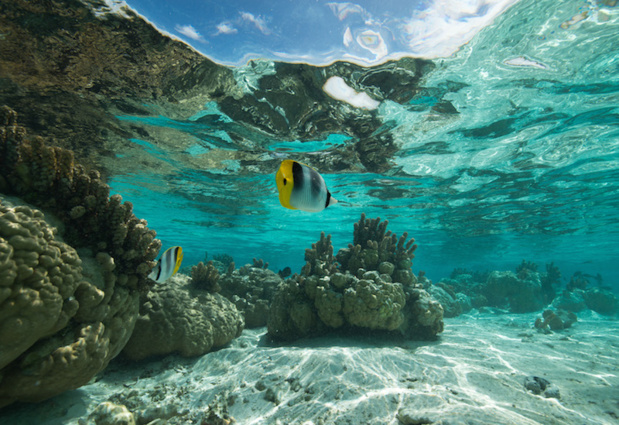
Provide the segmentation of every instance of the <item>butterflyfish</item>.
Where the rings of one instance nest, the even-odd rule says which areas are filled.
[[[291,209],[297,209],[308,212],[319,212],[323,210],[327,207],[338,202],[330,193],[323,178],[317,171],[305,164],[291,160],[283,160],[276,174],[276,182],[279,194],[279,199],[282,206]]]
[[[175,274],[179,269],[183,259],[183,251],[181,246],[174,246],[166,250],[158,261],[156,265],[152,270],[148,277],[153,280],[159,283],[164,282]]]

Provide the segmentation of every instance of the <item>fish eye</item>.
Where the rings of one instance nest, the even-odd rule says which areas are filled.
[[[286,185],[287,181],[287,180],[285,177],[283,180],[283,184]]]

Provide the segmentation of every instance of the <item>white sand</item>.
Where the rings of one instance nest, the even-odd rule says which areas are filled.
[[[39,404],[11,406],[0,412],[0,424],[77,424],[80,417],[85,418],[98,404],[111,398],[135,411],[151,406],[167,406],[168,410],[180,412],[169,423],[201,423],[210,407],[228,412],[240,424],[400,424],[405,423],[466,424],[619,424],[619,322],[587,313],[570,330],[545,335],[531,328],[536,315],[472,315],[446,320],[446,329],[439,341],[426,343],[380,338],[342,338],[328,337],[301,341],[285,346],[272,345],[265,340],[266,329],[246,331],[227,348],[196,359],[186,359],[170,356],[158,361],[133,364],[114,362],[97,382]],[[542,376],[560,389],[561,399],[546,398],[526,392],[522,382],[527,375]]]

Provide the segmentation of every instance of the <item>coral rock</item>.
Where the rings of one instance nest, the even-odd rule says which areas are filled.
[[[267,325],[269,334],[275,339],[292,340],[306,336],[318,335],[334,328],[363,329],[390,331],[400,331],[414,338],[433,338],[443,330],[443,307],[426,292],[416,286],[416,278],[411,270],[413,254],[416,247],[412,239],[407,242],[408,235],[404,233],[400,238],[386,230],[387,222],[380,222],[380,218],[367,220],[363,213],[361,219],[354,227],[354,244],[340,250],[334,258],[330,237],[321,232],[320,240],[306,250],[306,264],[302,270],[302,275],[295,275],[279,286],[272,303]]]
[[[25,130],[17,124],[17,114],[3,106],[0,113],[0,150],[0,185],[3,194],[15,196],[45,210],[45,214],[25,206],[8,207],[7,198],[2,197],[0,252],[0,407],[16,401],[39,401],[85,384],[117,355],[130,338],[138,312],[138,289],[147,286],[147,276],[159,251],[160,243],[144,221],[136,218],[129,203],[123,203],[119,195],[109,199],[109,187],[101,181],[98,171],[88,172],[74,161],[72,153],[57,147],[50,147],[40,138],[28,138]],[[43,217],[49,218],[56,216],[57,227],[63,242],[56,238],[52,227],[44,223]]]
[[[135,425],[136,423],[134,415],[123,405],[118,405],[111,402],[104,402],[97,406],[89,416],[86,425]]]
[[[268,269],[252,267],[248,264],[240,269],[231,271],[220,277],[219,283],[221,287],[221,294],[234,303],[239,310],[245,315],[245,328],[253,328],[266,326],[271,302],[279,284],[283,281],[279,275]]]
[[[561,310],[553,311],[548,309],[544,311],[542,315],[544,319],[537,319],[535,323],[535,327],[539,329],[545,329],[549,328],[554,331],[566,329],[572,326],[571,325],[577,321],[577,316],[572,312]]]
[[[584,298],[588,308],[600,314],[607,315],[612,315],[619,312],[619,301],[611,291],[595,288],[584,291]]]
[[[76,312],[78,307],[73,295],[82,278],[81,271],[81,261],[73,248],[55,239],[55,229],[48,225],[40,211],[21,206],[11,208],[0,205],[0,252],[4,254],[0,266],[1,283],[2,291],[0,307],[0,369],[6,366],[40,339],[51,335],[64,327]]]
[[[189,277],[177,274],[164,284],[154,286],[141,301],[140,312],[134,332],[124,350],[124,354],[130,359],[138,360],[153,356],[164,355],[177,352],[184,356],[195,356],[204,354],[216,348],[222,347],[240,335],[244,327],[243,317],[232,303],[219,294],[206,291],[189,284]]]

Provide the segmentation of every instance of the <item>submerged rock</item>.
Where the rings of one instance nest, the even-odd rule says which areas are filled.
[[[543,378],[535,376],[527,376],[524,380],[524,386],[526,390],[531,392],[536,395],[543,394],[547,398],[560,398],[560,392],[558,388],[554,386],[547,380]]]
[[[78,425],[135,425],[136,423],[134,415],[128,410],[126,406],[115,404],[111,402],[105,402],[98,405],[89,416],[87,420],[80,420]]]
[[[570,327],[574,323],[577,321],[577,316],[572,312],[567,311],[559,309],[555,311],[549,310],[545,310],[543,313],[543,318],[538,318],[535,322],[535,327],[539,329],[545,329],[549,328],[554,331],[566,329]]]

